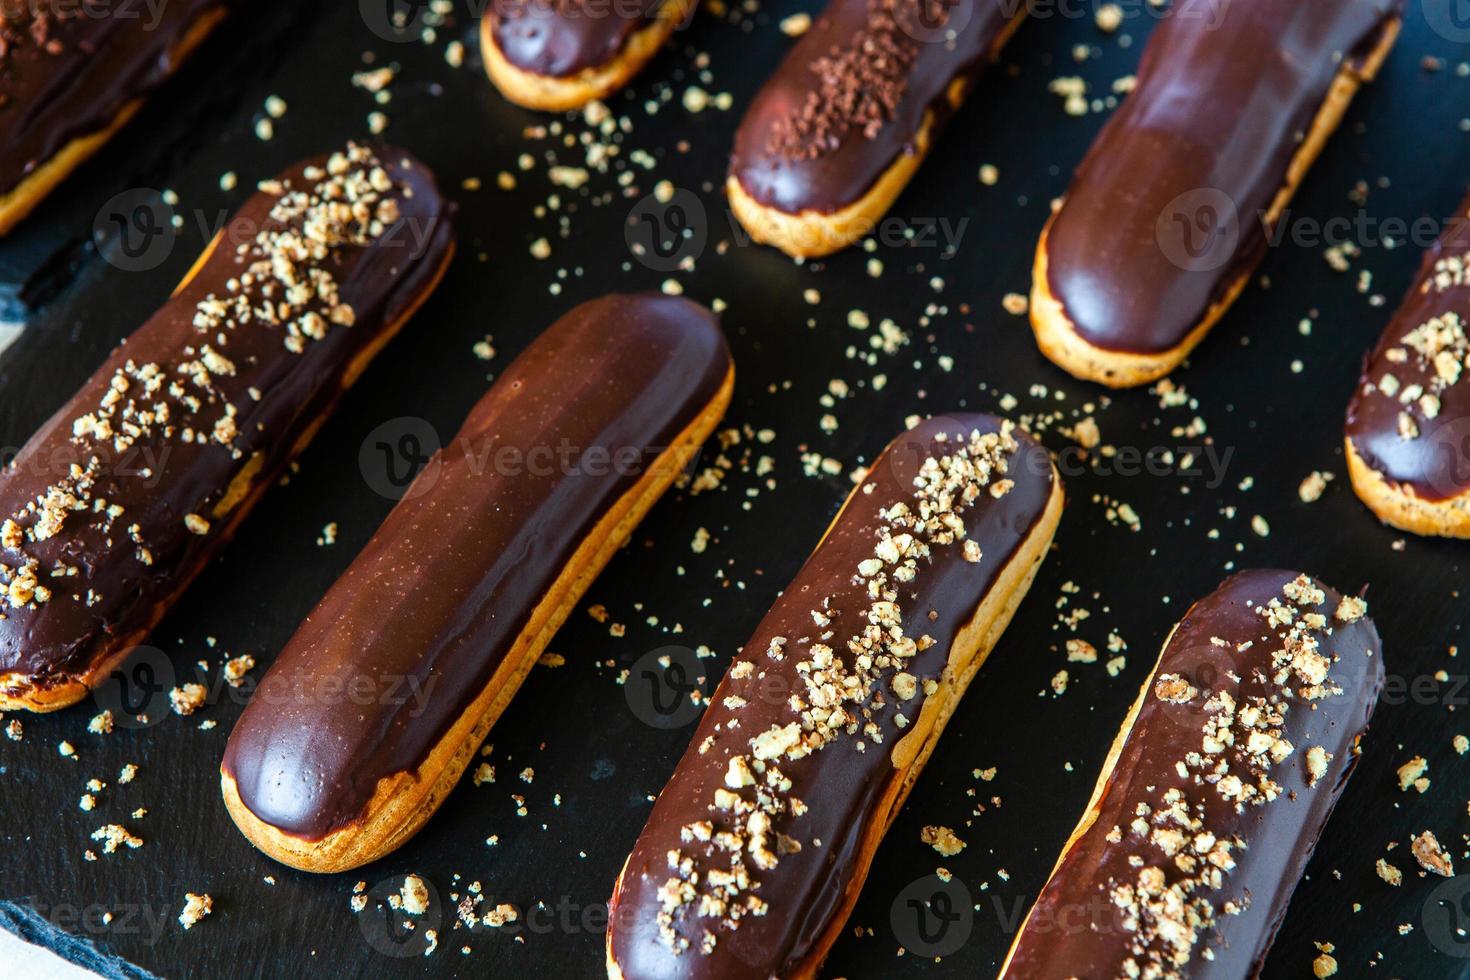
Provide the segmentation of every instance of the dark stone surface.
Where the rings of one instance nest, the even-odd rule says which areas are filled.
[[[1136,63],[1148,17],[1130,20],[1131,48],[1098,32],[1082,4],[1026,24],[937,147],[893,214],[966,222],[958,250],[880,246],[885,275],[869,278],[861,249],[800,268],[773,251],[736,245],[718,189],[738,111],[789,44],[773,22],[811,2],[761,13],[752,32],[703,13],[613,106],[636,121],[622,156],[642,147],[661,161],[624,199],[611,175],[595,175],[587,192],[550,187],[543,164],[522,173],[515,160],[558,144],[523,140],[523,127],[554,122],[505,104],[482,75],[467,14],[432,47],[384,42],[367,29],[356,5],[249,5],[121,136],[0,246],[0,283],[39,304],[22,339],[0,358],[0,445],[20,444],[167,294],[207,239],[199,224],[239,204],[252,181],[364,131],[373,100],[349,83],[366,50],[400,64],[385,135],[423,158],[462,205],[460,252],[442,288],[370,370],[301,460],[301,472],[270,497],[154,636],[182,682],[206,656],[215,682],[224,653],[254,653],[263,668],[390,508],[358,467],[363,440],[386,421],[414,415],[451,434],[495,374],[543,327],[577,302],[607,291],[657,287],[669,274],[644,267],[626,250],[622,226],[634,202],[665,177],[703,202],[710,244],[683,282],[689,297],[730,302],[724,321],[740,370],[730,424],[774,429],[775,490],[738,471],[716,492],[668,497],[589,592],[628,632],[622,639],[579,612],[551,645],[566,666],[537,669],[492,734],[495,785],[461,785],[419,836],[387,859],[350,874],[315,878],[272,864],[236,833],[217,795],[217,763],[241,706],[228,691],[200,713],[98,738],[85,731],[96,704],[24,722],[24,741],[0,740],[0,897],[38,909],[25,930],[73,934],[146,971],[168,976],[602,976],[602,902],[692,726],[660,731],[631,711],[618,674],[663,645],[710,646],[715,677],[813,546],[848,487],[847,477],[804,477],[800,453],[819,452],[854,466],[878,450],[912,412],[995,411],[1005,391],[1020,399],[1013,414],[1077,409],[1105,393],[1067,378],[1038,355],[1024,321],[1000,310],[1004,293],[1027,291],[1035,236],[1104,115],[1070,119],[1046,86],[1055,76],[1081,74],[1099,95]],[[993,972],[1087,797],[1107,746],[1174,619],[1236,566],[1300,567],[1347,591],[1367,582],[1391,680],[1359,768],[1302,882],[1266,975],[1307,976],[1317,942],[1333,942],[1344,976],[1462,976],[1470,945],[1436,930],[1435,880],[1418,877],[1406,841],[1427,827],[1460,856],[1468,761],[1452,751],[1470,693],[1448,647],[1462,642],[1466,544],[1410,539],[1384,528],[1352,497],[1342,464],[1341,419],[1361,362],[1411,278],[1420,247],[1368,245],[1350,273],[1333,272],[1316,244],[1273,247],[1261,274],[1177,378],[1199,402],[1224,479],[1068,468],[1069,502],[1053,557],[963,704],[885,844],[824,976],[982,976]],[[1410,4],[1405,34],[1379,82],[1361,96],[1291,205],[1293,219],[1354,219],[1353,182],[1386,178],[1361,211],[1369,221],[1444,216],[1459,202],[1470,174],[1470,138],[1458,129],[1470,84],[1452,71],[1465,49],[1430,25],[1441,3]],[[392,888],[409,871],[425,876],[442,900],[478,879],[487,897],[523,909],[519,930],[451,930],[447,908],[433,957],[388,958],[368,939],[375,917],[348,910],[354,881]],[[125,272],[84,244],[102,203],[131,187],[174,187],[186,220],[174,247],[156,268]],[[976,907],[965,945],[939,963],[899,951],[889,910],[907,886],[943,865],[965,884]],[[1132,448],[1201,446],[1202,437],[1170,434],[1196,414],[1134,390],[1096,411],[1106,442]],[[1077,633],[1101,648],[1114,628],[1131,644],[1122,676],[1065,661],[1055,604],[1066,581],[1092,614]],[[845,325],[850,308],[894,319],[912,334],[910,346],[862,365],[870,335]],[[730,91],[736,109],[691,115],[678,104],[699,52],[710,53],[711,92]],[[121,822],[147,841],[142,848],[83,861],[95,827]],[[921,827],[942,822],[970,844],[960,856],[942,859],[918,840]],[[175,921],[186,891],[211,893],[216,912],[186,934]],[[1430,791],[1400,793],[1393,770],[1416,753],[1429,759]],[[267,144],[251,133],[270,93],[291,106]],[[1130,503],[1144,520],[1138,534],[1107,522],[1099,494]],[[1339,476],[1320,503],[1300,504],[1297,483],[1319,467]],[[441,57],[450,36],[466,41],[467,63],[456,72]],[[1406,873],[1392,890],[1372,872],[1381,853]],[[76,807],[90,777],[108,781],[91,814]],[[830,409],[818,403],[833,377],[854,389]],[[1357,289],[1357,268],[1371,268],[1383,308]],[[499,353],[487,366],[470,349],[489,332]],[[975,171],[985,161],[1000,167],[999,186],[981,187]],[[641,105],[673,84],[673,98],[651,119]],[[1075,43],[1099,45],[1102,55],[1078,66],[1070,53]],[[1054,699],[1047,683],[1063,667],[1072,674],[1068,693]],[[527,246],[544,235],[554,244],[550,260],[532,259]],[[715,536],[704,555],[688,550],[698,527]],[[341,524],[335,547],[314,543],[328,521]],[[123,763],[142,767],[134,784],[116,785]],[[516,192],[495,189],[500,170],[517,174]],[[829,409],[842,424],[829,436],[816,423]],[[1250,532],[1251,514],[1270,520],[1268,538]],[[1438,74],[1420,68],[1429,53],[1448,60]],[[224,170],[241,175],[234,192],[218,189]],[[569,239],[558,238],[558,215],[573,212]],[[531,215],[554,192],[562,211]],[[77,746],[76,761],[57,755],[62,738]],[[560,296],[546,286],[565,267]],[[949,309],[921,322],[931,302]]]

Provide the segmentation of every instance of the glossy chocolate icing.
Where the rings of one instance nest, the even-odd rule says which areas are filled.
[[[360,554],[284,647],[231,735],[222,769],[236,780],[241,799],[256,816],[298,839],[319,840],[360,816],[382,778],[414,770],[483,690],[505,659],[537,606],[603,515],[716,397],[730,370],[730,354],[713,313],[687,300],[654,294],[613,295],[582,304],[557,321],[516,359],[473,410],[456,438],[434,457]],[[381,697],[345,699],[355,685]]]
[[[1417,279],[1398,308],[1369,359],[1347,410],[1346,434],[1358,455],[1389,482],[1407,488],[1420,499],[1441,501],[1470,492],[1470,377],[1459,377],[1466,366],[1463,339],[1470,316],[1470,216],[1470,200],[1465,200],[1438,240],[1426,251]],[[1444,349],[1458,357],[1444,378],[1435,366],[1430,345],[1405,343],[1405,338],[1416,339],[1415,330],[1435,320],[1461,335],[1461,345]],[[1400,414],[1412,419],[1412,438],[1400,431]],[[1386,375],[1392,375],[1392,396],[1381,390]],[[1432,396],[1428,414],[1422,393]],[[1457,380],[1446,385],[1449,375]]]
[[[919,14],[920,0],[900,0],[894,7],[908,29],[892,38],[912,55],[902,95],[888,121],[869,135],[853,120],[815,155],[795,155],[776,146],[780,130],[798,116],[820,80],[814,64],[834,50],[846,47],[870,22],[870,5],[881,0],[832,0],[753,99],[737,131],[730,170],[747,194],[763,205],[792,214],[807,210],[831,214],[861,199],[901,154],[913,153],[926,114],[933,112],[935,135],[954,112],[946,93],[955,80],[972,81],[992,58],[1012,21],[1025,6],[1001,0],[943,0],[947,15]]]
[[[554,78],[567,78],[585,70],[604,67],[623,51],[634,32],[652,25],[659,17],[676,16],[669,9],[674,0],[498,0],[485,15],[492,18],[492,39],[507,61],[520,70]]]
[[[146,96],[176,69],[173,49],[200,17],[223,9],[222,0],[171,0],[163,4],[146,4],[138,0],[39,0],[23,4],[8,4],[0,19],[0,194],[13,189],[28,174],[73,140],[108,127],[127,102]]]
[[[1230,980],[1256,976],[1319,837],[1355,763],[1354,745],[1368,723],[1385,677],[1379,636],[1367,617],[1347,625],[1333,618],[1342,596],[1319,583],[1326,601],[1310,610],[1324,615],[1332,632],[1320,634],[1320,654],[1331,659],[1326,683],[1342,690],[1312,702],[1298,696],[1297,677],[1292,676],[1292,696],[1282,699],[1271,655],[1282,649],[1281,627],[1272,627],[1256,610],[1274,598],[1290,605],[1282,591],[1299,573],[1276,570],[1252,570],[1236,574],[1187,612],[1166,646],[1102,796],[1097,817],[1064,856],[1018,935],[1004,980],[1120,977],[1136,932],[1124,927],[1123,913],[1109,900],[1113,883],[1136,881],[1143,866],[1163,868],[1171,886],[1184,876],[1161,848],[1130,829],[1142,801],[1157,809],[1166,792],[1180,788],[1190,804],[1203,803],[1203,828],[1221,840],[1240,839],[1230,853],[1236,866],[1223,875],[1223,887],[1193,892],[1212,901],[1217,913],[1216,927],[1203,927],[1187,961],[1165,975]],[[1191,747],[1198,752],[1206,722],[1219,714],[1205,710],[1212,691],[1232,694],[1239,709],[1254,697],[1289,703],[1282,735],[1295,749],[1268,771],[1281,790],[1274,801],[1244,804],[1243,814],[1212,785],[1180,774],[1175,767]],[[1210,760],[1227,760],[1231,772],[1250,782],[1242,760],[1247,739],[1237,722],[1235,742]],[[1166,674],[1177,674],[1197,691],[1188,701],[1162,701],[1157,683]],[[1332,754],[1323,774],[1310,786],[1306,759],[1314,745]],[[1220,911],[1227,900],[1246,906],[1238,915]],[[1115,828],[1122,828],[1121,840],[1108,841]],[[1144,865],[1129,864],[1136,855]]]
[[[800,842],[801,851],[784,855],[773,870],[753,872],[758,883],[752,893],[770,906],[764,914],[743,916],[734,930],[694,913],[692,904],[675,913],[674,928],[691,946],[675,955],[659,928],[660,889],[672,874],[665,855],[675,849],[694,858],[697,872],[730,865],[730,857],[711,845],[681,840],[681,828],[698,820],[723,820],[710,804],[733,756],[741,755],[751,737],[797,719],[787,697],[802,690],[798,665],[827,630],[836,655],[850,662],[845,640],[863,628],[871,599],[855,572],[861,560],[873,555],[883,509],[914,500],[914,478],[924,460],[944,452],[971,431],[996,432],[1001,421],[991,416],[962,414],[926,421],[895,439],[876,461],[814,552],[765,616],[712,697],[690,745],[658,799],[626,865],[610,911],[609,950],[625,977],[645,980],[680,977],[761,978],[785,976],[814,956],[847,891],[860,888],[870,855],[863,852],[864,838],[889,818],[876,810],[886,791],[907,774],[894,768],[891,755],[903,734],[890,693],[889,707],[874,714],[884,739],[858,750],[859,736],[842,736],[804,758],[780,762],[780,771],[793,782],[789,794],[808,805],[803,816],[782,818],[776,829]],[[1055,477],[1046,450],[1017,430],[1017,449],[1005,474],[1015,486],[998,499],[986,492],[962,515],[970,538],[983,552],[978,564],[963,560],[956,545],[934,548],[932,560],[921,560],[916,578],[900,587],[907,633],[931,635],[937,642],[916,655],[905,669],[921,680],[940,677],[954,640],[1046,509]],[[910,721],[917,718],[925,699],[923,689],[901,708]],[[788,656],[776,662],[766,652],[775,638],[786,637]],[[813,617],[827,597],[830,626],[816,627]],[[701,952],[699,941],[707,928],[717,936],[712,953]],[[739,680],[742,662],[752,664],[751,674]],[[947,445],[935,441],[940,432],[953,438]],[[745,699],[743,706],[726,700],[735,694]]]
[[[1288,168],[1346,58],[1359,58],[1378,45],[1403,0],[1234,0],[1181,0],[1156,28],[1141,59],[1136,86],[1102,130],[1081,165],[1046,235],[1047,285],[1082,339],[1104,350],[1154,354],[1177,347],[1236,282],[1259,262],[1268,244],[1262,216],[1285,183]]]
[[[97,457],[102,467],[88,498],[123,510],[114,520],[90,509],[69,515],[58,534],[0,551],[0,564],[13,567],[30,558],[44,571],[71,565],[77,574],[39,576],[52,593],[49,601],[15,608],[0,602],[0,675],[16,672],[42,688],[87,670],[99,653],[143,628],[218,545],[225,519],[212,515],[233,479],[253,466],[267,483],[288,463],[294,447],[335,404],[350,363],[360,359],[432,284],[453,241],[452,206],[439,196],[430,171],[403,151],[384,147],[375,153],[394,185],[384,196],[397,202],[400,218],[365,246],[346,242],[318,262],[300,262],[298,270],[321,269],[337,281],[340,299],[356,313],[351,326],[334,325],[294,354],[285,348],[287,329],[258,322],[200,330],[195,325],[199,304],[209,296],[244,295],[264,303],[259,279],[232,295],[226,284],[246,269],[238,254],[259,232],[284,227],[270,216],[277,194],[258,191],[234,215],[202,268],[156,313],[120,345],[81,389],[27,442],[10,466],[0,471],[0,520],[21,514],[67,475],[69,467]],[[220,398],[189,414],[167,390],[145,400],[170,405],[170,433],[156,425],[122,453],[94,434],[74,435],[76,420],[96,411],[125,367],[156,364],[192,398],[205,395],[181,366],[207,360],[206,346],[228,359],[232,370],[217,369],[210,380]],[[210,437],[211,424],[231,406],[236,434],[227,447]],[[293,188],[311,188],[305,168],[326,162],[321,158],[298,165],[281,176]],[[184,523],[190,513],[211,521],[209,534],[192,533]],[[184,429],[199,429],[199,439],[184,439]],[[134,378],[128,391],[138,394],[142,385]]]

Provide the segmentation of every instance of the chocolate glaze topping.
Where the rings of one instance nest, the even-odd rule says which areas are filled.
[[[624,976],[641,980],[678,977],[761,978],[789,975],[814,957],[847,892],[859,888],[871,856],[867,838],[887,825],[884,799],[907,774],[894,766],[892,753],[921,712],[948,659],[954,640],[1044,512],[1056,478],[1045,450],[1006,422],[980,414],[924,421],[885,448],[791,585],[780,595],[713,695],[692,742],[657,801],[625,867],[610,913],[609,950]]]
[[[1018,935],[1003,980],[1053,980],[1064,977],[1242,978],[1257,975],[1308,860],[1356,761],[1355,745],[1373,711],[1384,677],[1380,640],[1361,599],[1346,598],[1306,576],[1279,570],[1250,570],[1233,576],[1188,611],[1167,643],[1097,806],[1097,817],[1065,854]]]
[[[223,9],[222,0],[171,0],[167,4],[120,3],[114,0],[34,0],[21,4],[8,4],[0,14],[0,194],[13,189],[24,177],[74,139],[108,127],[126,103],[147,95],[175,70],[173,48],[202,15]]]
[[[585,70],[604,67],[621,53],[634,33],[653,24],[658,18],[678,15],[669,8],[675,0],[500,0],[489,9],[493,40],[509,63],[524,71],[555,78],[567,78]]]
[[[296,166],[252,196],[222,231],[222,237],[199,272],[121,346],[0,473],[0,677],[13,671],[41,687],[83,672],[113,643],[151,625],[151,620],[218,546],[236,503],[225,499],[232,481],[267,482],[287,464],[295,446],[336,402],[347,371],[431,284],[453,240],[452,207],[439,197],[429,171],[403,151],[349,146],[345,151]]]
[[[1252,0],[1222,4],[1215,0],[1181,0],[1153,32],[1140,63],[1136,87],[1104,127],[1082,163],[1046,235],[1047,284],[1082,338],[1101,349],[1152,354],[1177,347],[1217,301],[1262,258],[1268,241],[1261,217],[1285,182],[1288,168],[1345,60],[1357,60],[1378,45],[1403,0]]]
[[[1419,498],[1438,502],[1470,491],[1470,376],[1470,337],[1470,201],[1467,197],[1437,242],[1426,252],[1418,278],[1399,307],[1370,358],[1348,408],[1346,433],[1357,453],[1390,482],[1407,487]]]
[[[730,172],[755,201],[788,213],[837,211],[860,199],[901,154],[912,153],[926,114],[933,112],[936,133],[954,112],[946,94],[954,80],[972,80],[995,54],[1019,8],[1006,0],[832,0],[754,98],[737,132]]]
[[[731,369],[729,351],[713,314],[688,300],[652,294],[609,296],[580,305],[555,323],[520,355],[473,409],[457,437],[433,458],[361,553],[281,651],[231,736],[223,763],[249,810],[278,829],[303,839],[319,840],[360,816],[382,778],[417,769],[444,734],[483,690],[514,645],[536,607],[602,516],[715,398]],[[343,692],[366,689],[371,696],[348,700]]]

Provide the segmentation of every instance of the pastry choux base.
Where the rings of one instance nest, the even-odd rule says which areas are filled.
[[[956,636],[936,692],[925,697],[920,713],[909,732],[894,745],[890,755],[895,771],[875,812],[879,817],[867,828],[858,850],[858,858],[829,925],[813,947],[813,954],[788,976],[788,980],[812,980],[831,947],[837,941],[858,898],[876,850],[892,824],[969,685],[1000,638],[1029,589],[1048,551],[1062,513],[1064,498],[1061,482],[1053,467],[1053,483],[1047,506],[969,622]],[[623,972],[613,957],[610,930],[605,952],[609,980],[623,980]],[[614,887],[614,896],[621,890],[626,861]],[[828,531],[842,516],[840,511]]]
[[[354,822],[315,841],[295,837],[258,818],[241,800],[233,777],[221,770],[221,788],[225,803],[238,828],[259,849],[277,861],[301,870],[322,873],[346,871],[388,854],[417,833],[453,789],[496,720],[502,714],[543,651],[588,588],[719,423],[729,403],[735,374],[732,366],[716,396],[599,521],[530,616],[526,626],[486,687],[430,752],[418,769],[381,779],[363,814]]]
[[[6,235],[73,171],[93,155],[134,116],[143,104],[143,99],[135,99],[124,104],[110,123],[102,130],[73,139],[24,178],[14,188],[0,195],[0,236]],[[184,61],[224,17],[227,11],[219,8],[202,14],[168,54],[175,67]]]
[[[1155,381],[1177,367],[1231,305],[1255,271],[1250,267],[1229,284],[1224,296],[1211,305],[1199,323],[1173,348],[1149,354],[1107,350],[1095,346],[1079,335],[1060,301],[1051,293],[1047,276],[1046,242],[1054,215],[1042,232],[1035,255],[1030,306],[1031,323],[1038,345],[1046,357],[1073,376],[1117,388],[1133,387]],[[1290,162],[1285,180],[1262,219],[1267,226],[1277,221],[1304,176],[1339,123],[1350,102],[1361,86],[1374,78],[1398,34],[1401,22],[1397,18],[1385,24],[1381,41],[1358,65],[1344,65],[1339,71],[1307,135]]]
[[[646,65],[672,34],[696,9],[696,0],[670,0],[650,24],[630,35],[626,46],[608,63],[565,77],[545,76],[516,67],[507,60],[494,40],[490,16],[481,18],[479,39],[487,74],[504,97],[522,107],[543,111],[564,111],[577,109],[594,100],[604,98],[621,89]]]
[[[1344,439],[1348,472],[1354,492],[1365,505],[1384,522],[1396,528],[1420,535],[1459,538],[1470,538],[1470,492],[1440,501],[1421,499],[1408,488],[1391,482],[1358,454],[1350,439]]]
[[[21,710],[44,713],[63,709],[84,700],[137,645],[142,644],[172,606],[232,538],[239,525],[269,489],[278,482],[288,463],[307,447],[331,413],[333,404],[304,430],[281,466],[263,474],[257,457],[246,465],[212,513],[214,520],[223,520],[215,537],[194,565],[180,573],[177,588],[163,601],[156,604],[143,628],[121,637],[104,637],[98,644],[87,669],[77,673],[39,679],[18,673],[0,674],[0,711]],[[349,389],[383,347],[390,342],[435,289],[453,258],[455,247],[452,241],[432,278],[404,310],[370,345],[362,350],[344,369],[338,398]],[[215,236],[174,290],[176,296],[200,271],[221,240],[222,231]]]

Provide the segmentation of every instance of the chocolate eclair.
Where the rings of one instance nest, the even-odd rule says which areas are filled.
[[[481,49],[489,78],[506,98],[529,109],[559,111],[574,109],[618,91],[650,61],[674,31],[691,18],[697,5],[696,0],[501,0],[488,8],[480,24]]]
[[[871,233],[918,168],[940,130],[958,108],[978,74],[997,54],[1025,14],[1025,5],[999,0],[832,0],[753,100],[738,130],[726,187],[732,210],[754,240],[775,246],[793,257],[817,257],[837,251]]]
[[[453,248],[452,205],[442,199],[428,170],[402,150],[348,145],[345,150],[298,165],[264,183],[218,234],[168,302],[131,335],[0,471],[0,709],[54,710],[81,700],[148,633],[320,426],[339,398],[438,283]]]
[[[267,673],[230,738],[221,769],[223,799],[240,830],[266,854],[293,867],[316,872],[340,871],[372,861],[406,842],[438,808],[570,610],[716,426],[730,400],[734,367],[714,314],[684,298],[642,294],[609,296],[577,306],[527,347],[475,406],[455,440],[433,457],[354,562],[306,619]]]
[[[1385,679],[1379,638],[1361,597],[1343,596],[1303,573],[1253,569],[1236,574],[1191,608],[1174,628],[1110,751],[1089,804],[1013,943],[1000,974],[1003,980],[1051,980],[1062,977],[1144,977],[1237,980],[1258,975],[1290,900],[1357,759],[1358,747]]]
[[[1416,282],[1398,308],[1366,365],[1347,411],[1345,446],[1348,471],[1356,493],[1379,518],[1398,528],[1420,534],[1470,538],[1470,377],[1470,340],[1466,334],[1470,319],[1470,201],[1468,197],[1425,255]]]
[[[1135,86],[1097,137],[1041,236],[1035,255],[1030,312],[1037,343],[1047,357],[1074,376],[1119,388],[1150,382],[1175,369],[1239,294],[1267,249],[1268,234],[1362,83],[1372,79],[1399,32],[1401,0],[1342,0],[1330,3],[1260,0],[1222,4],[1213,0],[1180,0],[1155,29],[1141,61]]]
[[[71,172],[95,152],[134,115],[145,97],[167,79],[223,17],[227,8],[221,0],[178,0],[147,6],[102,0],[34,0],[7,6],[0,16],[0,236],[8,232]]]
[[[925,421],[893,441],[875,460],[792,583],[777,599],[712,696],[692,742],[661,793],[617,881],[608,915],[607,966],[611,978],[798,978],[814,976],[856,900],[876,850],[968,686],[1028,590],[1055,531],[1062,507],[1062,486],[1047,451],[1008,422],[981,414]]]

